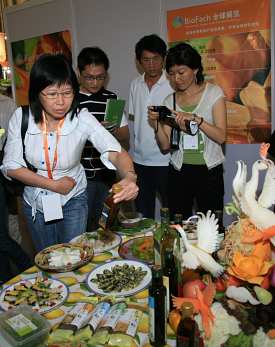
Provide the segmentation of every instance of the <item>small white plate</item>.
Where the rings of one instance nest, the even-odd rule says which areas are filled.
[[[61,290],[61,294],[60,292],[61,298],[59,299],[55,299],[54,301],[55,303],[51,306],[44,306],[40,307],[37,305],[31,306],[33,305],[28,305],[31,307],[35,310],[41,314],[44,313],[49,312],[49,311],[54,309],[63,304],[67,298],[69,293],[68,288],[64,283],[59,280],[51,278],[48,279],[51,281],[51,288],[60,288]],[[6,301],[4,301],[5,293],[6,295],[7,290],[13,290],[15,286],[22,284],[26,282],[30,282],[34,285],[36,278],[29,278],[31,279],[27,279],[19,281],[5,288],[0,294],[0,308],[5,311],[6,311],[11,308],[17,307],[19,305],[13,305],[13,304]]]
[[[103,264],[93,269],[88,275],[86,280],[88,286],[91,290],[97,294],[102,295],[108,295],[121,297],[134,295],[136,293],[144,289],[150,284],[152,276],[150,267],[145,264],[141,262],[132,260],[115,260],[108,263]],[[129,266],[133,266],[136,268],[141,268],[142,270],[147,272],[145,276],[139,284],[134,288],[129,290],[115,291],[108,292],[98,288],[97,284],[90,280],[97,278],[97,274],[102,274],[105,269],[110,270],[116,265],[122,266],[127,263]]]
[[[96,255],[103,252],[108,251],[114,248],[119,246],[122,240],[120,235],[113,233],[114,238],[111,242],[101,241],[94,238],[93,237],[98,235],[98,231],[93,231],[95,232],[90,232],[84,233],[74,238],[69,242],[72,243],[81,243],[83,242],[92,245],[95,256]]]

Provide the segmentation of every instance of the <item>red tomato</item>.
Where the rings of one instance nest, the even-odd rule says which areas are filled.
[[[217,291],[224,292],[226,289],[226,283],[224,279],[220,278],[218,278],[214,283]]]
[[[238,287],[242,285],[242,281],[239,279],[229,274],[227,274],[226,284],[227,288],[229,286],[234,286]]]
[[[263,280],[261,284],[261,287],[268,290],[270,286],[270,282],[269,275],[266,275]]]

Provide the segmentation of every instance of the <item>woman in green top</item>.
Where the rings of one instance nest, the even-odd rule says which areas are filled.
[[[186,43],[181,43],[168,50],[166,61],[166,69],[171,84],[175,90],[174,94],[169,95],[164,101],[164,105],[171,109],[175,119],[175,123],[180,129],[178,150],[171,150],[170,141],[173,127],[166,121],[159,121],[159,114],[149,109],[149,121],[155,130],[155,135],[162,150],[172,152],[170,165],[168,195],[171,214],[180,213],[186,218],[193,214],[194,206],[197,206],[197,210],[202,212],[223,210],[223,201],[224,189],[222,164],[224,160],[221,144],[226,140],[226,110],[223,91],[216,85],[204,81],[201,57],[195,49]],[[190,136],[187,124],[191,121],[195,122],[199,129],[194,136]]]

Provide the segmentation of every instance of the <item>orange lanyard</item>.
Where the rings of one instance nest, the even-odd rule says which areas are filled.
[[[54,169],[56,166],[58,158],[57,147],[60,137],[60,131],[62,127],[65,120],[65,118],[64,118],[58,122],[57,129],[56,142],[54,154],[54,159],[51,167],[50,163],[48,142],[46,118],[44,112],[43,113],[43,121],[42,125],[43,133],[43,143],[44,147],[45,159],[48,175],[49,179],[53,179],[53,177],[52,173]]]

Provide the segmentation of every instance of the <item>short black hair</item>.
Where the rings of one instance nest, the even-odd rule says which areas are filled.
[[[64,55],[60,54],[55,55],[51,54],[43,54],[37,59],[32,67],[30,74],[29,95],[29,104],[36,123],[40,122],[42,119],[42,114],[43,108],[39,96],[40,92],[48,86],[58,84],[56,85],[60,86],[66,83],[70,85],[74,92],[74,98],[71,106],[69,111],[73,110],[72,114],[72,118],[75,116],[78,103],[77,101],[79,89],[79,86],[76,75],[73,69],[71,64]]]
[[[164,58],[165,58],[167,49],[166,43],[159,36],[155,34],[153,34],[145,36],[138,41],[135,47],[136,60],[137,59],[140,63],[143,51],[148,51],[153,53],[157,53]]]
[[[165,65],[166,72],[169,73],[171,67],[175,65],[183,65],[187,66],[193,70],[198,69],[198,71],[196,75],[197,83],[200,84],[204,82],[203,68],[200,54],[197,51],[197,50],[190,45],[186,43],[180,43],[175,46],[169,49],[167,53]]]
[[[109,60],[106,54],[103,50],[98,47],[86,47],[81,50],[81,51],[78,56],[77,61],[77,65],[80,72],[82,72],[85,68],[85,66],[90,65],[95,65],[97,66],[102,64],[107,72],[109,68]]]

